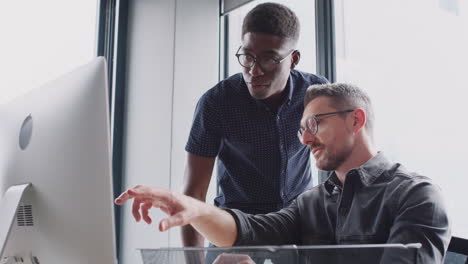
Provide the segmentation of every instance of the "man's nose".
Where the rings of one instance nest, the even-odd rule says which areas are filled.
[[[302,134],[300,140],[301,138],[301,143],[305,145],[309,145],[313,143],[316,139],[316,136],[311,134],[308,130],[305,130]]]
[[[250,67],[249,72],[250,75],[253,76],[260,76],[264,74],[264,72],[261,68],[259,64],[257,62],[253,62],[255,63]]]

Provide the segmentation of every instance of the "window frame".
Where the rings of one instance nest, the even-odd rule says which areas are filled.
[[[126,70],[128,23],[128,0],[98,0],[98,17],[97,32],[96,55],[105,57],[107,62],[108,70],[109,98],[111,137],[112,168],[113,190],[115,196],[122,192],[124,148],[125,109],[126,103],[125,97],[126,91]],[[117,258],[120,259],[121,252],[120,247],[121,234],[120,230],[121,222],[121,208],[118,206],[114,206],[114,213],[116,245]]]

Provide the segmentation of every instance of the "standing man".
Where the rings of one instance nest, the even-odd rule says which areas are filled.
[[[257,214],[276,211],[287,206],[301,193],[312,186],[309,156],[311,151],[299,142],[296,135],[303,110],[303,100],[306,89],[309,85],[327,83],[326,79],[315,75],[294,70],[300,59],[300,53],[296,48],[300,30],[298,18],[290,9],[282,5],[273,3],[265,3],[257,6],[246,15],[242,27],[242,44],[238,49],[236,56],[244,71],[222,81],[203,95],[199,101],[195,113],[192,127],[186,148],[188,154],[185,176],[184,194],[205,201],[216,157],[218,158],[217,169],[220,192],[214,201],[217,207],[238,209],[244,212]],[[204,239],[189,225],[182,228],[182,237],[184,246],[204,247]]]

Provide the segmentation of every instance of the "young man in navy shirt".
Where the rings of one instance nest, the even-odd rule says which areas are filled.
[[[242,43],[236,54],[243,71],[220,82],[201,97],[196,108],[192,127],[186,148],[187,154],[187,163],[185,173],[184,194],[202,201],[206,201],[206,195],[216,158],[218,158],[217,172],[220,191],[214,202],[217,207],[237,209],[247,213],[266,213],[279,210],[289,205],[299,194],[312,187],[310,164],[310,149],[298,142],[297,133],[303,109],[303,99],[307,87],[314,84],[327,83],[326,79],[315,75],[294,70],[300,59],[300,53],[296,48],[300,30],[298,18],[289,8],[279,4],[265,3],[257,6],[246,15],[242,28]],[[182,230],[183,246],[204,247],[203,238],[190,226],[184,226]]]

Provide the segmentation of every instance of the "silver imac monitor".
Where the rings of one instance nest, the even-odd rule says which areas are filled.
[[[77,264],[116,263],[111,165],[108,89],[106,62],[104,58],[100,57],[89,63],[14,100],[0,106],[0,263],[43,264],[56,264],[60,263]]]

